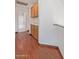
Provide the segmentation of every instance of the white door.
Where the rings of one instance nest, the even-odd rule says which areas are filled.
[[[26,12],[27,14],[26,10],[26,6],[20,5],[18,5],[18,21],[17,28],[18,26],[17,31],[20,32],[27,31],[27,17]]]

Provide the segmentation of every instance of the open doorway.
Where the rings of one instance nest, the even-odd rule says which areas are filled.
[[[28,11],[27,13],[28,9],[27,6],[22,5],[17,3],[16,6],[16,23],[15,21],[16,25],[16,32],[23,32],[29,30],[27,29],[28,25],[27,27],[28,17]]]
[[[15,29],[16,33],[21,32],[28,32],[28,34],[31,34],[33,38],[36,38],[34,39],[38,40],[38,20],[39,22],[38,15],[38,0],[32,0],[34,1],[30,0],[26,1],[28,0],[16,0],[16,7],[15,5],[16,9],[15,11],[16,11],[15,15],[16,13],[16,17],[15,24],[16,22],[15,26],[16,28]]]

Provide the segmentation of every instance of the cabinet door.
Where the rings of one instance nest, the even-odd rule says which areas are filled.
[[[31,25],[31,32],[32,36],[36,39],[38,39],[38,26],[34,25]]]
[[[38,26],[35,26],[35,38],[38,39]]]
[[[32,6],[31,10],[32,8],[31,13],[32,17],[38,17],[38,3],[36,3]]]

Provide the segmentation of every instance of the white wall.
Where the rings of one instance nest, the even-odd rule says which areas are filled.
[[[64,26],[64,12],[63,8],[64,10],[63,4],[64,6],[63,0],[39,0],[39,42],[42,44],[49,44],[50,45],[59,46],[62,53],[63,55],[63,50],[64,46],[63,48],[64,43],[63,45],[64,37],[64,29],[57,27],[53,26],[53,24],[58,24]]]

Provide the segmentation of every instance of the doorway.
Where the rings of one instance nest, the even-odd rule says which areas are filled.
[[[22,32],[27,31],[27,15],[28,17],[27,13],[27,9],[28,11],[27,6],[23,6],[23,5],[16,4],[16,26],[15,24],[16,28],[16,32]]]

